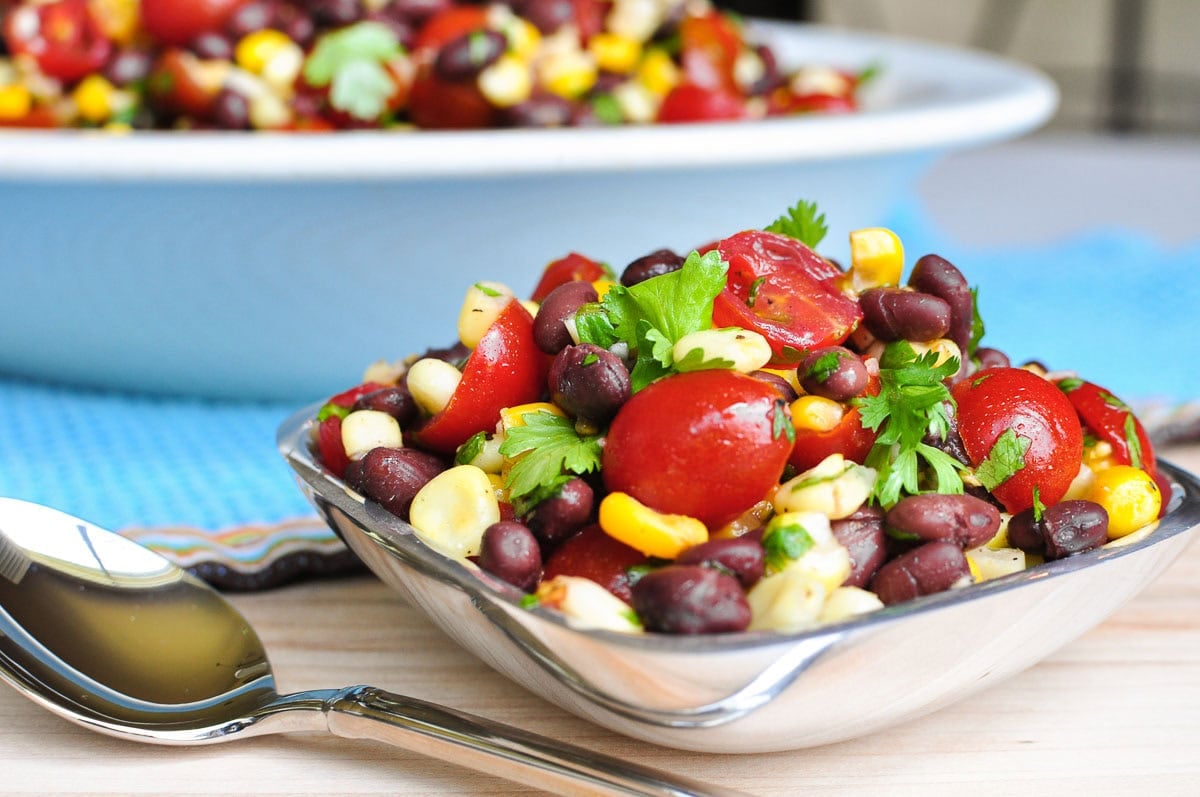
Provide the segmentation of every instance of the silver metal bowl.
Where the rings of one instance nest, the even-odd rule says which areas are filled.
[[[1157,577],[1184,550],[1200,521],[1200,479],[1166,462],[1161,467],[1176,484],[1170,512],[1158,523],[1103,548],[967,588],[934,595],[884,609],[858,619],[800,633],[753,632],[695,637],[577,630],[551,610],[520,608],[521,591],[439,554],[422,544],[411,526],[355,493],[323,470],[308,449],[315,405],[292,416],[278,430],[278,446],[311,503],[368,567],[464,647],[503,674],[552,703],[622,734],[679,749],[728,753],[768,752],[814,746],[862,736],[933,711],[1022,671],[1095,626]]]

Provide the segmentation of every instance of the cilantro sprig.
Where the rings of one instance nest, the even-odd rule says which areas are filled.
[[[629,287],[614,286],[608,290],[601,302],[585,305],[575,316],[576,331],[581,341],[608,348],[622,342],[637,356],[631,374],[632,391],[637,391],[677,369],[673,353],[674,343],[687,334],[712,328],[713,299],[725,288],[728,266],[715,251],[701,255],[693,250],[679,270],[658,276]],[[690,368],[699,364],[689,361]]]
[[[330,102],[333,107],[361,120],[369,121],[379,118],[386,109],[388,100],[396,90],[395,82],[384,65],[402,54],[403,49],[394,30],[378,22],[362,21],[324,35],[318,40],[303,69],[304,79],[314,87],[330,87]]]
[[[1004,431],[993,444],[989,452],[975,470],[976,477],[984,487],[991,491],[1008,480],[1026,465],[1025,456],[1032,442],[1028,437],[1018,435],[1010,428]]]
[[[501,455],[515,460],[506,477],[506,483],[515,511],[523,515],[543,500],[552,496],[575,475],[581,475],[599,470],[601,451],[601,435],[579,435],[570,419],[544,410],[522,414],[524,425],[509,428],[500,449]]]
[[[785,235],[800,241],[814,251],[828,232],[824,214],[819,212],[815,202],[801,200],[784,214],[766,227],[765,231]]]
[[[959,360],[951,358],[939,365],[937,353],[931,351],[918,356],[908,341],[897,341],[888,345],[880,361],[880,394],[856,399],[863,427],[879,432],[876,440],[864,464],[878,471],[873,496],[883,507],[891,507],[904,494],[919,494],[922,462],[931,469],[937,493],[961,493],[964,486],[959,473],[965,466],[941,450],[923,442],[928,433],[945,439],[949,431],[948,407],[954,402],[944,380],[959,371]]]

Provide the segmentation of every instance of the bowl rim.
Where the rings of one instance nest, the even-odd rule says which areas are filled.
[[[607,643],[643,650],[684,654],[728,652],[781,645],[801,645],[856,633],[913,616],[937,612],[1034,583],[1054,579],[1150,548],[1200,527],[1200,477],[1166,460],[1157,463],[1175,485],[1168,514],[1140,530],[1098,548],[995,579],[906,601],[851,619],[795,632],[757,631],[692,636],[655,633],[628,633],[572,626],[562,614],[542,607],[524,608],[520,602],[528,593],[439,553],[422,543],[411,525],[364,498],[322,468],[312,456],[307,444],[320,403],[315,403],[291,415],[277,429],[277,447],[298,478],[360,526],[373,541],[402,562],[489,605],[511,611],[528,612],[567,631],[596,637]]]
[[[361,131],[324,134],[148,131],[125,135],[79,130],[25,131],[0,128],[0,179],[41,180],[231,181],[360,181],[511,177],[516,175],[575,174],[642,169],[656,170],[812,162],[964,147],[1015,136],[1038,127],[1052,115],[1058,104],[1058,89],[1044,72],[985,52],[893,36],[804,23],[750,20],[752,34],[764,41],[791,40],[814,46],[877,52],[876,60],[941,81],[939,90],[914,102],[849,114],[798,116],[743,122],[547,130],[423,131],[407,134],[403,147],[396,144],[397,131]]]

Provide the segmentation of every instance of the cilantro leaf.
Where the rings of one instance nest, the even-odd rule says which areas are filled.
[[[1137,432],[1137,423],[1135,417],[1132,412],[1127,412],[1124,423],[1123,430],[1132,466],[1139,469],[1143,467],[1143,454],[1141,442]]]
[[[1005,482],[1025,466],[1025,455],[1032,442],[1029,437],[1019,436],[1010,428],[1005,430],[995,442],[987,455],[976,469],[975,474],[984,487],[991,491]]]
[[[343,419],[350,413],[351,407],[342,406],[331,402],[328,402],[320,408],[317,417],[318,422],[322,422],[333,415]]]
[[[1035,485],[1032,491],[1032,508],[1033,518],[1035,522],[1041,522],[1046,508],[1040,498],[1040,489]]]
[[[973,358],[985,333],[985,325],[979,310],[978,295],[978,288],[971,288],[970,291],[972,299],[972,317],[970,339],[969,337],[967,356]]]
[[[814,251],[828,232],[824,213],[819,213],[816,203],[800,200],[784,214],[766,227],[766,231],[788,236],[800,241]]]
[[[781,435],[786,437],[790,443],[795,443],[795,428],[789,415],[785,410],[787,406],[787,402],[782,399],[777,399],[774,404],[772,410],[772,439],[779,439]]]
[[[800,558],[815,545],[815,541],[804,527],[796,522],[788,524],[769,524],[762,541],[767,566],[776,572],[782,571],[791,562]]]
[[[1084,385],[1084,381],[1076,377],[1065,377],[1057,382],[1058,388],[1064,393],[1068,394],[1081,387]]]
[[[480,454],[483,449],[487,434],[481,431],[473,435],[460,446],[455,456],[455,463],[460,465],[469,464]]]
[[[875,61],[867,65],[863,70],[859,72],[856,78],[856,87],[859,88],[877,79],[884,70],[884,66],[881,62]]]
[[[403,54],[403,49],[394,31],[382,23],[363,21],[322,36],[305,62],[303,73],[306,82],[317,87],[330,86],[330,103],[337,109],[363,120],[377,119],[386,109],[388,100],[396,89],[395,82],[383,65]]]
[[[581,475],[599,470],[601,449],[599,435],[579,435],[568,418],[543,410],[523,414],[524,425],[510,428],[500,448],[500,454],[515,460],[506,477],[506,484],[515,507],[517,500],[533,495],[545,498],[557,491],[569,478],[566,473]]]
[[[750,286],[746,300],[746,305],[752,309],[757,302],[758,294],[766,280],[766,276],[760,276],[755,279]]]
[[[832,375],[838,371],[841,359],[838,352],[834,350],[821,355],[806,371],[805,377],[811,377],[824,384]]]

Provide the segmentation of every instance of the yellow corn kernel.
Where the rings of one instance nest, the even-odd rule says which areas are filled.
[[[446,407],[462,379],[462,374],[452,364],[433,358],[423,358],[414,363],[407,372],[406,384],[417,405],[429,415],[436,415]]]
[[[962,360],[961,350],[955,342],[947,338],[940,338],[926,342],[914,341],[908,342],[918,356],[931,351],[936,354],[935,367],[943,364],[952,359]]]
[[[883,603],[875,593],[861,588],[849,586],[843,586],[831,591],[821,610],[818,620],[821,624],[839,622],[883,608]]]
[[[91,15],[105,36],[121,46],[130,44],[137,32],[140,14],[140,0],[87,0]]]
[[[833,537],[829,519],[825,515],[814,512],[783,512],[771,519],[764,533],[764,539],[776,534],[791,532],[797,527],[805,532],[813,545],[797,558],[786,560],[780,571],[798,571],[821,584],[826,595],[842,585],[849,576],[852,568],[848,550]]]
[[[235,62],[245,70],[254,74],[261,74],[268,63],[281,52],[296,45],[287,35],[279,31],[267,28],[248,34],[239,41],[235,49]]]
[[[469,349],[474,349],[501,313],[512,302],[513,292],[509,287],[497,282],[479,282],[471,286],[466,292],[457,323],[457,330],[460,341]]]
[[[442,472],[429,481],[414,497],[410,511],[410,522],[419,538],[430,547],[447,556],[457,559],[478,554],[483,533],[492,524],[500,520],[499,505],[493,485],[487,474],[473,465],[459,465]]]
[[[1096,473],[1095,481],[1087,499],[1099,504],[1107,511],[1109,519],[1108,534],[1109,540],[1124,537],[1154,521],[1158,516],[1161,506],[1161,494],[1153,479],[1144,470],[1124,465],[1115,465]]]
[[[341,427],[341,438],[347,457],[352,460],[359,460],[376,447],[398,448],[402,446],[402,432],[399,424],[394,417],[384,412],[373,410],[357,410],[349,413],[343,420]]]
[[[620,492],[612,492],[602,500],[599,510],[599,524],[608,535],[648,555],[666,559],[675,559],[683,550],[707,541],[708,533],[704,524],[697,519],[687,516],[660,513],[646,506],[628,494]]]
[[[671,91],[680,81],[679,69],[669,55],[661,49],[651,49],[645,53],[637,72],[637,78],[644,86],[657,96],[662,97]]]
[[[33,109],[33,97],[28,88],[20,84],[14,84],[6,86],[0,86],[0,119],[7,120],[15,120],[23,118]]]
[[[488,479],[493,489],[496,498],[499,503],[510,503],[509,489],[505,484],[504,478],[498,473],[487,472]]]
[[[71,94],[80,115],[83,119],[96,124],[100,124],[108,120],[113,110],[113,99],[115,88],[109,81],[99,74],[92,74],[83,79]]]
[[[1012,548],[992,548],[990,544],[964,552],[972,576],[975,582],[985,581],[1022,571],[1026,568],[1026,555],[1023,550]]]
[[[598,76],[598,72],[595,61],[590,54],[576,50],[556,54],[542,62],[539,69],[541,81],[545,88],[552,93],[567,99],[574,99],[584,94],[594,86]]]
[[[793,423],[795,429],[819,432],[826,432],[836,428],[844,416],[845,410],[842,404],[824,397],[809,395],[800,397],[789,406]]]
[[[809,470],[780,485],[774,496],[774,507],[778,513],[799,512],[817,512],[831,519],[841,519],[847,517],[861,507],[870,495],[876,480],[876,470],[845,460],[842,454],[832,454]]]
[[[748,592],[746,597],[751,609],[751,621],[748,630],[769,630],[787,633],[799,631],[815,626],[825,604],[828,593],[822,583],[805,572],[789,568],[782,571],[768,575],[759,580]]]
[[[527,100],[532,92],[532,74],[527,62],[516,56],[505,54],[479,74],[477,84],[481,94],[492,104],[501,108],[509,108]]]
[[[525,415],[540,412],[547,412],[560,417],[566,417],[565,413],[557,405],[547,402],[534,402],[501,409],[500,414],[500,428],[505,433],[512,428],[526,425]]]
[[[873,287],[894,286],[899,284],[904,264],[904,251],[899,237],[891,230],[884,228],[868,228],[850,232],[851,265],[848,275],[850,287],[857,293]]]
[[[606,279],[600,279],[590,282],[597,293],[598,300],[603,298],[617,283],[612,280]]]
[[[1083,453],[1083,463],[1093,471],[1100,471],[1117,464],[1114,458],[1112,445],[1106,441],[1099,440],[1092,445],[1086,446]]]
[[[594,35],[588,43],[589,50],[595,58],[599,68],[608,72],[619,74],[627,74],[637,66],[642,50],[642,44],[634,39],[612,33],[602,32]]]
[[[661,97],[653,92],[638,80],[628,80],[617,85],[612,91],[612,97],[615,101],[622,118],[631,123],[638,124],[647,124],[654,121],[661,105]]]
[[[683,335],[673,346],[672,355],[681,369],[686,368],[688,363],[694,368],[706,363],[716,368],[727,368],[742,373],[750,373],[764,366],[772,358],[772,349],[765,337],[757,332],[736,327],[701,330]]]

